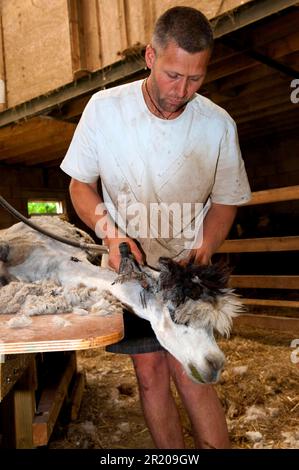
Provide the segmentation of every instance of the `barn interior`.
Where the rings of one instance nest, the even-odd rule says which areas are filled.
[[[237,217],[227,240],[215,256],[225,258],[232,267],[231,285],[244,297],[248,309],[247,324],[291,332],[298,337],[299,327],[299,254],[298,214],[299,210],[299,118],[299,10],[297,1],[275,0],[250,0],[245,2],[223,1],[208,2],[194,1],[178,3],[200,8],[209,16],[214,30],[215,45],[207,76],[200,92],[228,111],[237,123],[240,145],[253,195],[252,201],[239,209]],[[88,6],[79,0],[68,1],[56,0],[45,10],[45,1],[36,2],[3,1],[1,7],[0,77],[6,86],[0,114],[0,194],[22,214],[28,216],[28,201],[59,201],[68,220],[86,230],[74,211],[68,193],[69,178],[59,168],[86,103],[94,92],[148,76],[143,57],[153,22],[160,10],[179,2],[137,2],[133,0],[114,2],[90,1]],[[0,206],[0,229],[9,227],[17,220]],[[115,35],[106,27],[115,21]],[[49,20],[54,11],[57,21]]]

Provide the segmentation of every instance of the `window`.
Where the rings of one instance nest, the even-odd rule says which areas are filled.
[[[28,215],[30,216],[43,215],[56,215],[63,214],[64,212],[64,206],[63,201],[49,200],[44,200],[38,199],[40,200],[28,200],[27,207]]]

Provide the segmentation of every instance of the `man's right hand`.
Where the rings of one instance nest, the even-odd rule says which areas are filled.
[[[120,263],[121,257],[119,250],[120,243],[125,242],[130,245],[131,251],[136,260],[140,264],[144,264],[143,256],[136,243],[131,238],[125,237],[123,238],[112,238],[108,240],[106,238],[105,243],[109,249],[109,259],[108,263],[111,268],[118,272]]]

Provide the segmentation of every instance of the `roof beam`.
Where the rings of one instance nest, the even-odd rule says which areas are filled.
[[[91,73],[87,76],[80,79],[54,91],[49,95],[36,98],[0,113],[0,127],[2,127],[16,121],[43,113],[47,113],[57,106],[62,105],[68,101],[88,93],[92,93],[103,88],[112,86],[119,82],[134,76],[144,76],[146,68],[144,58],[140,55],[140,57],[130,57],[98,71]],[[247,3],[237,8],[233,11],[211,20],[212,25],[214,29],[215,39],[246,26],[254,22],[297,4],[299,0],[259,0]]]
[[[138,74],[145,73],[146,67],[144,59],[141,56],[137,58],[120,61],[112,65],[98,71],[91,73],[87,76],[53,91],[51,94],[38,97],[14,107],[0,113],[0,127],[2,127],[25,118],[32,117],[43,113],[47,113],[56,107],[65,103],[70,100],[88,93],[92,93],[101,89],[112,86],[118,82]]]
[[[214,37],[218,38],[267,17],[277,13],[287,8],[298,5],[298,0],[260,0],[256,1],[250,2],[234,10],[233,13],[228,12],[221,16],[211,20],[212,27],[214,28]]]
[[[276,60],[271,57],[256,50],[248,48],[234,39],[229,37],[224,37],[221,41],[226,45],[237,51],[238,51],[259,62],[290,77],[296,78],[298,75],[298,71],[289,66],[282,63]]]

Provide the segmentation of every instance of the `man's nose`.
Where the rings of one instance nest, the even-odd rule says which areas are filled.
[[[187,88],[188,82],[187,84],[187,79],[183,78],[179,81],[177,88],[176,93],[177,91],[177,97],[180,98],[184,98],[186,96],[187,92]]]

